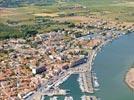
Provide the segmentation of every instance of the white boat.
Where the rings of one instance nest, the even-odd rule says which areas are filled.
[[[93,73],[93,79],[94,87],[97,88],[100,86],[98,82],[98,78],[96,77],[96,73]]]
[[[83,95],[82,97],[81,95],[81,100],[90,100],[90,96]]]
[[[94,80],[94,87],[97,88],[100,86],[97,80]]]
[[[73,97],[69,96],[67,96],[63,99],[66,100],[73,100]]]
[[[57,97],[53,96],[55,97],[50,98],[50,100],[57,100]]]

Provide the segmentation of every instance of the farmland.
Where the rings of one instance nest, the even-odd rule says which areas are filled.
[[[33,31],[33,28],[36,29],[37,33],[40,32],[46,32],[59,29],[68,28],[70,28],[66,25],[62,23],[61,22],[67,21],[74,24],[82,22],[88,22],[90,19],[90,17],[93,17],[106,20],[110,20],[118,22],[133,23],[134,21],[134,13],[133,8],[134,10],[134,4],[133,0],[99,0],[101,1],[95,0],[47,0],[39,0],[39,3],[37,0],[33,0],[31,3],[30,0],[22,0],[24,1],[18,0],[21,2],[15,2],[14,0],[10,0],[10,2],[6,3],[5,4],[6,0],[1,0],[0,3],[0,27],[0,38],[6,37],[7,38],[11,36],[16,37],[20,37],[25,36],[24,30],[27,31],[27,30],[24,29],[29,29],[28,31]],[[14,32],[2,29],[3,27],[7,28],[11,28]],[[1,25],[4,24],[4,26]]]

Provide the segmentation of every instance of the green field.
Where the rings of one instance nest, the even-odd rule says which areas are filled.
[[[53,20],[53,19],[66,17],[67,16],[96,16],[107,20],[108,19],[115,20],[121,22],[125,22],[134,23],[134,1],[132,0],[17,0],[20,2],[16,2],[16,0],[0,0],[0,26],[0,39],[6,36],[7,37],[11,37],[9,36],[15,37],[20,37],[25,36],[26,33],[30,31],[33,31],[33,28],[37,30],[35,31],[41,32],[45,32],[57,29],[68,28],[68,25],[63,24]],[[37,18],[41,16],[34,16],[36,15],[42,15],[42,18]],[[50,16],[53,15],[56,14],[60,16],[52,16],[54,17]],[[77,21],[73,21],[69,23],[74,23]],[[4,30],[2,24],[4,24]],[[28,28],[26,28],[22,27],[24,26]],[[11,35],[8,36],[8,33],[9,34]],[[8,28],[8,30],[5,29]],[[11,32],[10,30],[11,28]]]

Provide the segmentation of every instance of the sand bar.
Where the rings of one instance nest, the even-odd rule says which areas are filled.
[[[125,77],[125,81],[128,85],[130,88],[134,89],[134,68],[131,68],[127,73]]]

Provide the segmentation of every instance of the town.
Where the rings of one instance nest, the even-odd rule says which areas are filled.
[[[113,26],[108,26],[106,21],[101,20],[94,23],[87,24],[87,23],[75,25],[74,30],[61,30],[45,33],[37,34],[27,38],[11,39],[7,39],[0,42],[0,80],[0,100],[16,100],[20,99],[29,100],[37,100],[37,96],[40,100],[42,96],[66,95],[67,91],[59,88],[58,86],[64,81],[72,74],[79,74],[79,78],[78,81],[80,85],[82,92],[94,93],[94,88],[99,86],[95,77],[91,74],[91,70],[92,62],[98,50],[104,45],[108,42],[133,30],[133,25],[125,28]],[[82,99],[85,100],[97,100],[97,97],[90,97],[82,96],[82,98],[90,98],[88,99]],[[67,96],[65,100],[73,100],[68,98],[72,98]]]

